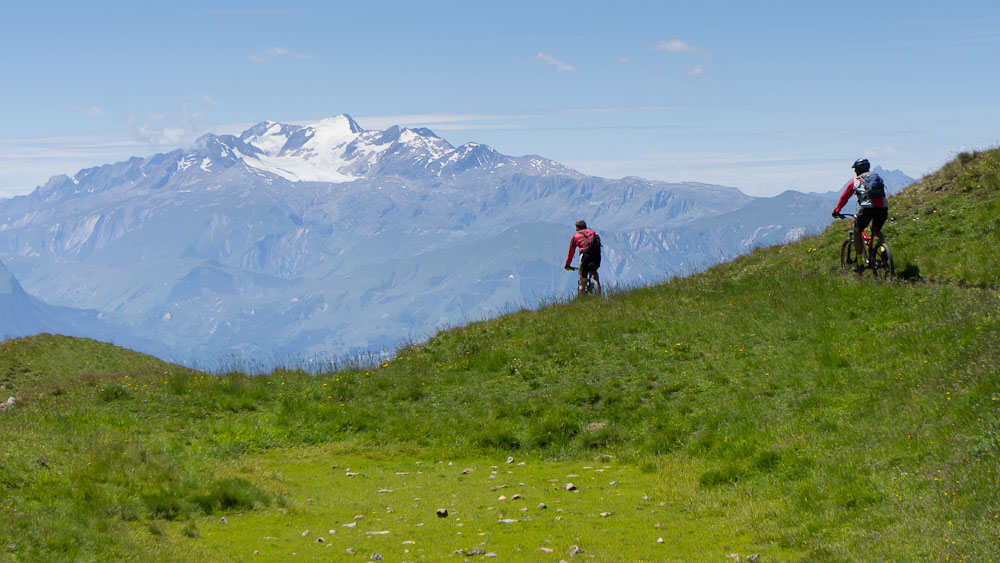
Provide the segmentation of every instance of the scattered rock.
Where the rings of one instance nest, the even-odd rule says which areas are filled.
[[[317,537],[316,542],[317,543],[325,543],[325,539],[322,537]]]
[[[527,463],[522,461],[517,464],[518,466],[522,466],[527,465],[525,464]]]
[[[472,472],[472,469],[470,468],[466,468],[461,472],[464,476],[464,474],[468,474]]]
[[[749,556],[748,555],[747,560],[748,562],[753,563],[757,562],[760,558],[759,554],[753,554]]]
[[[601,512],[600,515],[602,517],[608,517],[612,514],[609,512]]]
[[[519,521],[515,519],[508,519],[504,518],[506,519],[500,519],[499,522],[505,524],[516,523]]]
[[[371,562],[372,561],[382,561],[384,560],[383,556],[376,552],[374,552],[370,557]]]
[[[383,494],[390,493],[394,493],[394,490],[384,489],[379,489],[377,492],[377,494]]]
[[[396,475],[399,476],[406,476],[410,474],[409,472],[396,472]]]
[[[568,491],[573,491],[577,490],[577,489],[576,485],[571,482],[570,482],[565,485],[565,490]]]
[[[523,497],[519,494],[515,494],[511,497],[513,500],[517,500],[522,498]]]
[[[445,509],[438,509],[436,513],[439,518],[444,518],[448,517],[449,512]]]
[[[538,510],[543,510],[548,508],[546,504],[544,503],[540,503],[537,507]]]
[[[361,475],[360,473],[352,472],[349,471],[345,473],[345,476],[350,477],[358,476]]]
[[[15,403],[15,399],[12,395],[4,403],[0,403],[0,410],[2,410],[11,406]]]
[[[354,516],[354,520],[360,520],[364,519],[364,515],[359,514],[359,515]]]
[[[303,537],[307,536],[310,532],[310,530],[305,530],[305,531],[301,533],[302,538]]]
[[[404,545],[414,545],[416,542],[412,540],[408,540],[401,543]]]
[[[259,555],[259,550],[255,550],[252,554],[256,556]]]
[[[228,522],[227,518],[223,516],[223,517],[220,518],[220,522],[223,524],[228,524]]]
[[[655,523],[654,525],[654,529],[659,529],[661,528],[661,524],[659,523]]]
[[[512,457],[508,457],[506,463],[509,464],[513,463],[514,462],[514,458]]]
[[[355,551],[354,549],[349,547],[345,549],[345,554],[350,555],[355,555]]]
[[[540,550],[543,553],[548,553],[546,554],[552,553],[555,551],[554,550],[550,548],[546,547],[541,547]]]
[[[357,522],[352,522],[342,525],[342,527],[349,528],[355,528],[357,524]]]
[[[555,520],[560,521],[564,518],[561,516],[557,516],[555,519]]]
[[[331,528],[328,532],[328,534],[332,535],[336,533],[336,530],[332,529]]]
[[[372,536],[381,535],[386,535],[390,534],[390,531],[386,530],[384,531],[374,531],[366,532],[366,535]]]
[[[661,537],[659,537],[656,542],[656,543],[661,544],[665,543],[665,540]]]
[[[486,553],[485,549],[477,547],[471,549],[467,552],[465,554],[469,556],[483,555],[487,554]]]
[[[575,556],[584,553],[582,549],[575,545],[571,545],[573,546],[570,546],[570,554],[571,556]]]
[[[501,485],[497,486],[491,487],[491,491],[495,491],[494,492],[501,489],[507,488],[507,485]]]

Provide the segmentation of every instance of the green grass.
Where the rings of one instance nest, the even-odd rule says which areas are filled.
[[[597,560],[723,560],[728,553],[759,553],[764,561],[1000,561],[1000,369],[1000,291],[997,287],[998,150],[964,155],[895,198],[886,230],[904,280],[885,283],[838,273],[843,223],[798,243],[768,248],[696,275],[647,288],[512,314],[438,334],[370,370],[351,369],[320,375],[281,370],[261,376],[203,374],[96,342],[47,336],[0,343],[0,391],[19,400],[0,414],[0,561],[221,560],[308,558],[335,560],[350,546],[362,561],[377,550],[391,560],[443,560],[479,545],[509,561],[537,561],[542,547],[554,549],[551,559],[569,558],[568,545],[578,545]],[[507,490],[523,494],[527,514],[515,524],[498,524],[512,512],[496,499]],[[557,489],[570,473],[591,479],[577,495]],[[488,476],[495,464],[499,479],[516,488],[493,491]],[[341,526],[358,513],[366,515],[353,530]],[[432,511],[444,507],[456,516],[437,520]],[[344,477],[348,465],[362,475]],[[507,466],[508,455],[526,464]]]

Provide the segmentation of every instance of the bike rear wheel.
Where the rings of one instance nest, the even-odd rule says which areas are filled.
[[[887,245],[883,243],[878,243],[873,249],[875,261],[873,271],[876,278],[884,280],[894,275],[894,264],[891,252]]]
[[[843,243],[841,249],[841,261],[842,271],[844,275],[850,275],[854,273],[854,269],[857,263],[857,258],[852,239],[848,238]]]
[[[602,294],[601,286],[599,281],[593,278],[589,278],[587,287],[586,288],[586,292],[591,295],[597,296],[601,296]]]

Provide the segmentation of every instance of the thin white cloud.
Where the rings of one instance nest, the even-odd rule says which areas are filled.
[[[576,71],[575,67],[569,64],[559,60],[552,56],[543,52],[539,52],[536,57],[536,59],[548,64],[556,67],[559,71],[565,72]]]
[[[304,54],[298,53],[283,48],[275,47],[262,52],[252,53],[247,57],[254,63],[261,64],[268,62],[278,57],[290,57],[300,59],[306,59],[310,57]]]
[[[668,41],[662,40],[653,46],[653,50],[662,51],[666,51],[676,53],[682,53],[697,52],[701,50],[701,49],[694,47],[679,39],[673,39]]]
[[[182,103],[180,111],[168,112],[150,112],[148,122],[141,122],[132,115],[129,116],[127,122],[132,131],[133,138],[150,146],[170,149],[177,148],[177,144],[182,144],[193,140],[205,132],[207,128],[202,119],[205,115],[206,109],[214,106],[215,102],[206,96],[202,99],[203,105],[201,109],[193,107],[189,102]]]
[[[620,56],[615,58],[615,62],[619,63],[620,64],[629,64],[632,62],[630,58],[624,56]]]
[[[93,117],[100,117],[103,115],[103,111],[101,108],[94,106],[79,108],[79,111]]]
[[[701,65],[696,65],[688,74],[693,76],[697,76],[702,77],[705,75],[705,72]]]

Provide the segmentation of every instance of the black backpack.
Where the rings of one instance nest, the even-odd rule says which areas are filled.
[[[864,207],[872,207],[873,200],[884,198],[886,194],[884,183],[880,176],[874,172],[865,172],[859,176],[860,183],[854,188],[858,199],[859,206]]]
[[[601,243],[599,235],[594,231],[590,229],[585,229],[580,231],[583,236],[579,246],[582,250],[582,252],[593,257],[599,257],[601,254]]]

